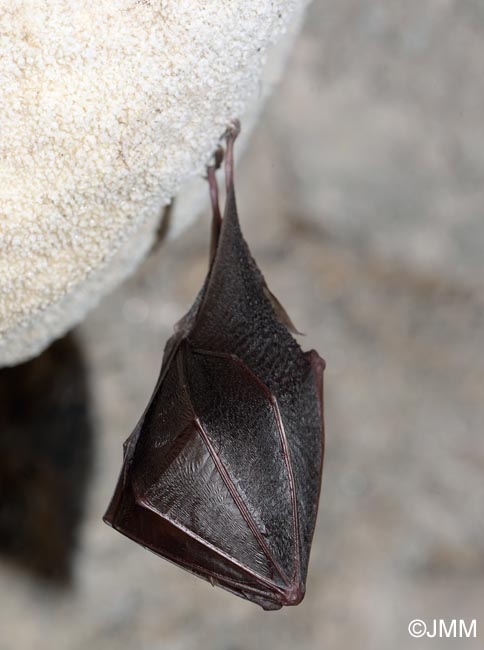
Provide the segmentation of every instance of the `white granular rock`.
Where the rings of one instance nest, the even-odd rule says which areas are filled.
[[[263,76],[265,60],[281,61],[283,47],[272,48],[286,30],[298,24],[305,0],[0,0],[0,365],[16,363],[38,353],[48,343],[79,321],[100,297],[133,271],[149,247],[162,208],[185,187],[175,220],[177,231],[193,218],[199,208],[199,191],[189,180],[200,176],[230,118],[246,116],[246,123],[253,121],[255,110],[275,75],[268,82]]]

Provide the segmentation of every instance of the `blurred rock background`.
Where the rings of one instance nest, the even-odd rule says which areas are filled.
[[[210,586],[136,546],[101,523],[121,465],[122,444],[144,408],[159,370],[163,346],[176,320],[187,310],[201,283],[207,266],[208,216],[175,241],[167,241],[130,281],[101,304],[78,331],[86,359],[95,420],[95,457],[71,585],[36,580],[5,557],[0,565],[0,650],[178,650],[339,649],[481,648],[484,634],[484,164],[484,6],[480,0],[366,0],[320,0],[312,4],[283,81],[271,99],[237,172],[238,201],[244,233],[271,287],[305,336],[302,347],[316,347],[328,363],[325,377],[327,444],[322,498],[305,601],[298,607],[270,614]],[[477,619],[478,639],[411,639],[406,626],[413,619]]]

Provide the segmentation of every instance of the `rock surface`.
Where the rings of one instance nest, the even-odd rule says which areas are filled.
[[[483,100],[484,14],[480,2],[325,0],[313,4],[284,81],[272,99],[237,173],[239,210],[245,234],[270,286],[305,336],[303,347],[316,347],[327,361],[326,384],[327,447],[320,513],[310,567],[306,599],[299,607],[268,614],[169,565],[115,533],[100,522],[121,465],[121,445],[144,407],[159,369],[163,345],[174,323],[191,302],[203,278],[207,261],[208,217],[145,263],[140,272],[96,309],[81,328],[97,407],[97,462],[73,590],[61,593],[42,589],[5,564],[0,585],[0,650],[74,650],[90,647],[100,650],[244,650],[266,648],[313,650],[444,648],[482,648],[484,597],[484,436],[484,317],[482,185],[484,166]],[[410,639],[406,626],[413,619],[477,619],[478,639]]]
[[[0,110],[2,114],[0,141],[0,366],[13,365],[36,355],[52,341],[77,324],[102,297],[134,271],[150,247],[164,208],[176,194],[183,197],[177,208],[176,223],[179,231],[200,213],[201,203],[194,177],[200,177],[230,119],[243,117],[248,134],[257,112],[285,58],[285,53],[300,23],[304,0],[226,0],[222,2],[101,0],[74,3],[69,0],[43,0],[39,2],[0,3]]]

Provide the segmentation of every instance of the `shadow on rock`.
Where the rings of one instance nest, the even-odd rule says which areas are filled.
[[[61,585],[69,585],[72,573],[72,563],[77,544],[78,534],[84,509],[85,495],[92,464],[93,440],[86,372],[80,348],[71,334],[51,345],[43,354],[33,360],[15,367],[0,369],[0,553],[3,558],[21,565],[36,576]]]

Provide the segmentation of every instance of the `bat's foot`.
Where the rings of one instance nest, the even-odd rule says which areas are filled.
[[[225,136],[227,142],[225,160],[225,171],[226,189],[228,194],[233,185],[234,160],[233,153],[233,149],[234,143],[240,132],[240,124],[239,120],[235,119],[230,123]]]
[[[224,150],[222,146],[218,146],[216,150],[213,155],[213,162],[209,165],[207,167],[207,173],[209,169],[213,169],[215,171],[219,169],[220,168],[224,158]]]
[[[234,118],[235,119],[231,120],[228,126],[227,130],[225,134],[225,137],[227,140],[232,139],[234,142],[235,140],[239,134],[241,129],[240,121],[239,120]]]
[[[216,171],[221,165],[224,158],[224,152],[222,147],[218,147],[214,154],[212,164],[207,166],[207,178],[209,186],[210,196],[212,211],[212,228],[210,250],[210,264],[215,256],[220,234],[222,219],[219,203],[218,192],[218,187],[216,179]],[[225,176],[227,195],[233,187],[234,164],[233,147],[235,141],[240,131],[240,124],[239,120],[235,119],[231,121],[225,134],[226,141],[225,164]]]
[[[224,152],[222,147],[218,147],[214,154],[213,164],[207,166],[207,178],[209,185],[210,196],[212,211],[212,228],[210,250],[210,264],[214,256],[218,243],[222,219],[219,204],[218,191],[218,187],[216,179],[216,170],[221,166],[224,156]]]

